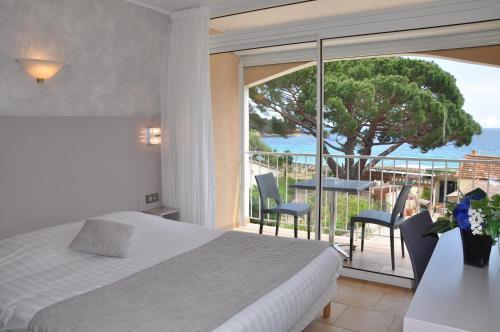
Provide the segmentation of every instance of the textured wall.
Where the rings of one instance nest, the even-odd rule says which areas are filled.
[[[125,209],[142,210],[154,207],[158,204],[145,205],[144,195],[161,191],[160,151],[158,146],[144,145],[145,127],[159,126],[160,102],[160,64],[168,22],[168,16],[119,0],[0,0],[0,239],[16,234],[48,226],[87,218],[103,213]],[[14,59],[22,57],[36,57],[63,61],[66,65],[56,76],[40,85],[27,75]]]
[[[159,85],[160,60],[168,23],[168,16],[119,0],[0,0],[0,115],[48,115],[139,116],[159,115],[160,106]],[[36,84],[14,60],[20,57],[38,57],[64,61],[66,65],[55,77],[41,85]]]

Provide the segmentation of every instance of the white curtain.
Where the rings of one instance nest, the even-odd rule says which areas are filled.
[[[198,7],[172,13],[162,64],[161,97],[162,135],[162,196],[164,205],[179,208],[182,221],[212,227],[215,223],[214,202],[215,184],[210,80],[209,51],[209,15],[206,7]]]

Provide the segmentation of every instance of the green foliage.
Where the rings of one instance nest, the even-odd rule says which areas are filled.
[[[424,236],[433,234],[437,234],[446,232],[456,227],[456,223],[451,219],[449,218],[439,217],[437,221],[432,224],[424,233]]]
[[[482,215],[485,222],[483,228],[485,236],[489,234],[495,243],[500,233],[500,195],[496,194],[490,198],[486,196],[481,199],[471,199],[471,208],[479,211]],[[457,204],[447,204],[447,211],[445,216],[440,218],[430,227],[426,231],[424,235],[427,235],[435,233],[443,233],[459,226],[458,225],[453,215],[452,211],[456,208]],[[473,192],[466,195],[466,196],[475,193]],[[481,189],[480,192],[485,193]]]
[[[444,216],[438,218],[436,222],[435,222],[424,232],[424,236],[434,234],[444,233],[458,226],[453,216],[453,211],[457,205],[456,203],[446,203],[446,208]]]
[[[297,130],[296,126],[288,121],[284,121],[274,116],[269,119],[262,117],[252,108],[249,115],[249,121],[250,129],[261,133],[267,135],[280,135],[284,137],[294,134],[296,134]]]
[[[249,135],[249,145],[250,151],[271,152],[272,152],[272,149],[262,141],[262,139],[259,133],[255,130],[250,130]]]
[[[284,121],[277,118],[276,117],[272,117],[270,121],[270,127],[272,132],[276,134],[280,135],[284,137],[295,133],[296,132],[295,127],[294,125],[291,125],[289,121]]]
[[[383,144],[387,149],[380,155],[387,155],[405,143],[423,152],[451,143],[457,146],[470,145],[473,135],[481,134],[481,127],[470,115],[463,110],[464,99],[456,85],[455,78],[432,62],[396,57],[335,61],[325,63],[325,107],[324,112],[325,148],[350,155],[356,153],[370,155],[374,146]],[[295,130],[316,136],[316,68],[312,66],[280,77],[254,87],[250,89],[250,97],[253,103],[251,118],[276,116],[275,121],[283,121],[282,126],[268,126],[264,129],[281,135],[294,126]],[[443,141],[443,123],[445,123],[446,136]],[[257,121],[253,121],[255,129],[259,129]],[[362,169],[368,167],[363,159]]]
[[[427,200],[431,200],[431,189],[428,187],[424,187],[423,190],[421,197],[423,199]]]
[[[251,109],[249,115],[249,122],[250,132],[254,131],[263,134],[273,134],[272,130],[270,126],[269,120],[260,116],[259,114]]]
[[[497,194],[490,198],[486,197],[480,200],[471,200],[471,208],[475,209],[480,211],[484,218],[486,224],[483,228],[485,234],[491,236],[494,243],[500,234],[500,195]]]

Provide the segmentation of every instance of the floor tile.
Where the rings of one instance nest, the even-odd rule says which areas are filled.
[[[402,317],[405,313],[411,301],[411,296],[407,294],[407,295],[384,294],[376,305],[373,310],[375,311],[389,314]]]
[[[334,331],[343,332],[347,331],[366,332],[376,332],[380,331],[389,332],[403,332],[403,316],[414,294],[414,291],[403,288],[370,282],[362,282],[355,279],[342,277],[339,280],[343,287],[343,292],[351,294],[352,297],[358,296],[361,300],[356,301],[352,298],[348,299],[350,302],[358,304],[361,302],[366,305],[366,294],[379,294],[379,299],[372,310],[361,308],[343,303],[332,302],[331,311],[332,314],[330,318],[323,318],[321,313],[317,316],[315,321],[307,328],[303,331],[308,332],[330,332]],[[345,294],[340,295],[341,299]]]
[[[387,332],[392,323],[394,319],[393,315],[386,314],[359,308],[352,307],[348,307],[342,314],[335,324],[337,326],[361,332]]]
[[[310,325],[303,330],[303,332],[354,332],[354,331],[339,327],[321,323],[316,321],[313,321]]]
[[[344,266],[370,271],[376,271],[380,270],[383,266],[383,264],[379,264],[374,262],[364,260],[356,259],[353,256],[353,261],[344,263]]]
[[[375,250],[371,250],[367,248],[362,252],[356,249],[353,253],[353,262],[360,261],[366,261],[379,264],[384,264],[390,256],[386,256],[388,255],[382,251]]]
[[[347,307],[347,305],[339,303],[333,302],[331,304],[331,313],[330,317],[326,318],[324,318],[322,312],[316,317],[316,320],[320,322],[325,323],[332,325],[334,325],[334,323],[340,316]]]
[[[366,282],[362,280],[346,277],[339,277],[337,280],[337,289],[339,289],[343,287],[348,286],[356,288],[363,288],[366,284]]]
[[[403,332],[403,318],[399,317],[395,317],[388,331],[389,332]]]
[[[347,286],[340,288],[334,298],[334,301],[340,303],[352,306],[368,309],[373,309],[383,295],[383,294],[378,292],[367,289],[366,289]]]
[[[404,296],[408,294],[410,290],[405,288],[388,285],[378,283],[374,283],[368,282],[364,285],[364,288],[385,294],[397,295]]]
[[[395,258],[395,265],[399,267],[403,267],[405,268],[412,269],[412,265],[411,260],[407,255],[405,258],[399,257]],[[386,265],[389,265],[391,261],[390,262],[390,257]]]
[[[383,274],[388,274],[400,276],[408,278],[413,278],[413,273],[412,269],[400,267],[396,266],[394,271],[391,266],[391,265],[387,264],[389,265],[385,265],[377,272],[385,273]]]

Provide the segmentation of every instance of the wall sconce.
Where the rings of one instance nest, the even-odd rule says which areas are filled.
[[[20,59],[16,59],[17,62],[22,65],[25,71],[32,77],[36,79],[37,83],[42,83],[46,80],[54,76],[65,64],[55,61],[38,59],[32,59],[22,58]]]
[[[161,144],[161,128],[146,128],[146,144],[151,145],[156,145]]]

